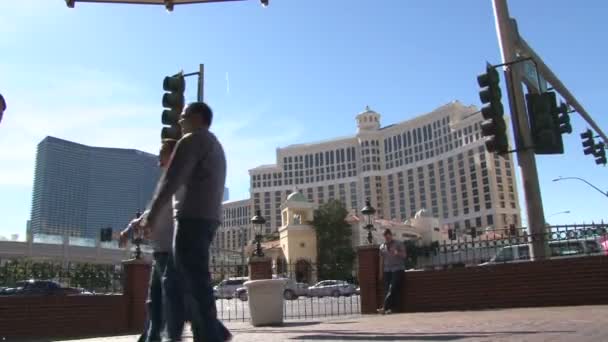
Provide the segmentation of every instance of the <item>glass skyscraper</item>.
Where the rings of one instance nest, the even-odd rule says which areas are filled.
[[[65,234],[76,237],[97,238],[101,228],[111,227],[116,231],[123,229],[134,216],[137,211],[145,208],[153,193],[160,174],[158,163],[158,156],[132,149],[92,147],[48,136],[40,142],[37,149],[30,228],[33,234]]]

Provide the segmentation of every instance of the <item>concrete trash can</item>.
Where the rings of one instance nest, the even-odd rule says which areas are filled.
[[[286,283],[283,279],[264,279],[260,280],[247,281],[244,284],[247,289],[249,300],[249,307],[252,326],[258,326],[279,325],[283,323],[283,303],[284,301],[283,294]]]

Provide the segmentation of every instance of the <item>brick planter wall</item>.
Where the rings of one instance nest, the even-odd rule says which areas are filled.
[[[467,268],[460,268],[437,271],[424,271],[406,272],[402,296],[402,308],[407,312],[444,311],[451,310],[472,310],[498,308],[580,305],[608,304],[608,257],[602,256],[574,258]]]
[[[125,279],[123,284],[124,294],[120,295],[86,295],[64,296],[0,296],[0,338],[18,338],[22,337],[35,338],[67,338],[121,335],[129,333],[138,333],[143,330],[145,315],[145,306],[150,270],[150,263],[138,260],[123,262]]]
[[[0,339],[4,337],[8,339],[16,337],[61,337],[84,336],[98,336],[124,334],[127,330],[127,307],[124,295],[78,296],[30,296],[26,297],[12,296],[0,297]]]

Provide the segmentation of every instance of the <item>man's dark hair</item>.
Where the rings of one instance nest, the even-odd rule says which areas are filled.
[[[392,237],[392,231],[389,229],[385,229],[383,233],[383,236],[391,235]]]
[[[202,102],[192,102],[194,103],[190,103],[187,107],[187,110],[188,114],[192,114],[201,115],[204,124],[205,124],[210,127],[213,119],[213,113],[211,109],[206,103]]]

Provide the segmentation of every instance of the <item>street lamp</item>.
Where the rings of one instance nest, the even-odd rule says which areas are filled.
[[[376,211],[372,206],[371,206],[369,198],[365,203],[365,207],[361,209],[361,213],[366,217],[367,224],[362,228],[368,231],[368,234],[367,239],[369,244],[372,244],[373,239],[372,232],[374,230],[375,230],[373,223],[374,217],[373,217]]]
[[[254,253],[255,256],[262,257],[264,256],[261,246],[262,235],[262,231],[264,224],[265,226],[266,220],[261,216],[261,212],[260,210],[256,210],[256,215],[251,218],[251,222],[253,225],[255,232],[256,249]]]
[[[552,180],[555,182],[563,180],[570,180],[572,179],[581,181],[585,183],[593,188],[599,192],[603,195],[607,197],[608,197],[608,192],[605,192],[600,189],[594,185],[590,183],[584,179],[577,177],[560,177]]]
[[[564,211],[563,211],[555,213],[552,214],[547,217],[548,218],[558,215],[563,214],[570,214],[570,211],[568,210]]]
[[[66,4],[68,8],[74,8],[76,2],[80,2],[99,3],[114,3],[131,4],[154,5],[164,5],[167,11],[172,12],[175,5],[201,3],[225,2],[234,1],[245,1],[243,0],[65,0]],[[269,0],[259,0],[263,7],[267,7],[269,3]]]

